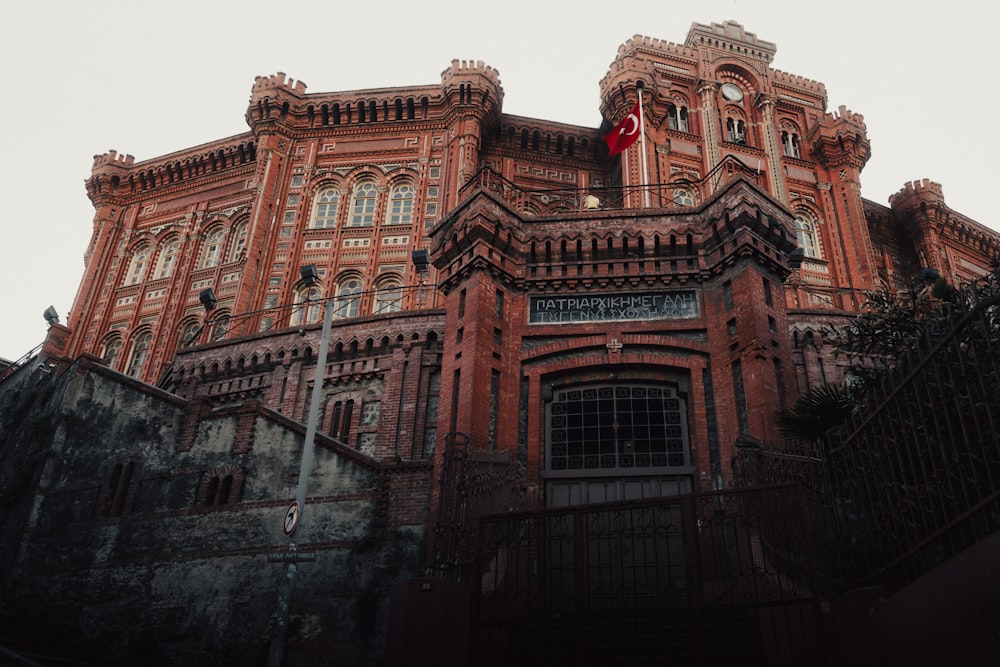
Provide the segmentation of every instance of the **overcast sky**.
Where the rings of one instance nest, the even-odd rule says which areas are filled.
[[[437,83],[452,59],[482,60],[499,71],[505,93],[504,112],[592,127],[600,125],[598,84],[622,43],[637,33],[682,44],[691,24],[737,20],[760,38],[777,44],[776,68],[825,83],[831,111],[842,104],[865,117],[873,154],[862,176],[864,197],[882,204],[907,181],[928,177],[942,184],[948,205],[992,228],[1000,227],[989,200],[1000,186],[986,156],[1000,154],[1000,91],[990,2],[965,0],[935,3],[874,0],[728,0],[607,2],[522,0],[495,2],[340,1],[176,0],[166,3],[58,1],[8,3],[0,22],[0,61],[8,79],[0,98],[4,151],[0,166],[2,325],[0,329],[0,357],[15,360],[44,339],[46,325],[41,313],[52,304],[65,321],[83,271],[82,256],[91,236],[93,211],[84,189],[94,155],[113,149],[143,160],[246,131],[244,114],[254,76],[282,72],[307,84],[309,93]]]

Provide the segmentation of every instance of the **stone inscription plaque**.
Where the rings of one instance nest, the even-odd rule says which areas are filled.
[[[540,324],[582,322],[652,320],[659,319],[684,319],[697,318],[699,314],[697,294],[694,290],[681,290],[639,294],[629,293],[546,296],[531,296],[530,301],[529,324]]]

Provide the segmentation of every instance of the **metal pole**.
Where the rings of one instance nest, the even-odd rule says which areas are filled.
[[[640,132],[642,159],[643,197],[643,203],[645,208],[649,208],[650,204],[646,143],[645,136],[644,115],[642,99],[643,97],[643,88],[637,88],[640,114]]]
[[[318,418],[320,398],[322,391],[332,323],[333,309],[330,300],[325,300],[324,305],[324,317],[319,351],[316,363],[313,386],[307,419],[307,425],[301,459],[296,498],[299,509],[299,526],[289,537],[289,551],[294,551],[296,547],[295,535],[301,528],[304,512],[307,486],[312,467]],[[268,667],[281,667],[283,659],[288,622],[289,610],[297,566],[293,560],[288,563],[285,580],[279,590],[275,629],[270,646]]]

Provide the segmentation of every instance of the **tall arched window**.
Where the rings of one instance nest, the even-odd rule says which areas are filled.
[[[393,189],[390,197],[390,207],[387,222],[390,225],[409,225],[412,220],[413,205],[415,192],[413,186],[408,184],[404,184],[398,186]]]
[[[210,268],[218,265],[220,261],[225,234],[225,230],[218,226],[207,234],[202,253],[202,260],[200,264],[200,268]]]
[[[402,283],[398,278],[392,277],[385,279],[378,284],[376,288],[375,299],[375,313],[389,313],[401,311],[402,295]]]
[[[688,112],[686,107],[668,104],[668,116],[670,129],[686,132],[689,132],[688,117]]]
[[[314,215],[311,227],[318,229],[329,229],[335,227],[336,218],[340,196],[339,188],[329,187],[321,191],[317,197]]]
[[[141,375],[147,359],[152,340],[152,333],[149,331],[144,331],[139,333],[134,337],[128,363],[127,374],[133,377],[138,377]]]
[[[238,261],[242,258],[246,245],[248,233],[248,223],[244,222],[236,225],[232,235],[232,243],[229,252],[229,261],[232,262]]]
[[[162,247],[159,257],[155,274],[156,279],[161,279],[170,277],[174,270],[179,252],[180,242],[179,238],[170,238]]]
[[[794,223],[798,245],[802,248],[806,257],[815,258],[820,258],[820,252],[816,224],[811,214],[804,212],[797,212]]]
[[[337,318],[357,317],[360,307],[360,294],[362,290],[362,282],[356,277],[348,277],[341,280],[337,288],[337,296],[334,314]]]
[[[126,281],[127,285],[138,284],[144,280],[148,265],[151,253],[151,246],[145,245],[136,250],[133,255]]]
[[[320,301],[322,297],[322,289],[316,286],[303,286],[297,290],[295,297],[295,306],[293,309],[291,320],[291,325],[295,326],[317,322],[320,319],[321,307]]]
[[[358,185],[355,189],[351,211],[350,226],[373,226],[377,197],[377,188],[375,184],[371,182],[365,182]]]
[[[122,338],[118,335],[113,335],[106,339],[102,347],[101,356],[110,368],[114,369],[122,347]]]
[[[746,127],[744,121],[730,117],[727,120],[727,137],[729,142],[741,144],[746,144]]]
[[[796,158],[800,158],[800,154],[799,139],[797,134],[787,132],[786,130],[781,133],[781,138],[783,150],[783,154],[788,157]]]

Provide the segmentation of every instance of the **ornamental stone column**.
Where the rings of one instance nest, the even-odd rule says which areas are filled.
[[[704,79],[699,85],[698,90],[701,100],[700,109],[706,157],[706,173],[710,172],[721,162],[719,130],[716,120],[718,115],[715,103],[718,84]],[[709,182],[706,186],[709,188],[708,195],[716,190],[714,183]]]
[[[762,113],[764,133],[763,131],[764,147],[767,160],[771,192],[774,197],[783,203],[788,204],[788,199],[781,161],[781,153],[778,143],[774,119],[774,109],[775,101],[772,96],[763,94],[758,97],[757,103]]]

